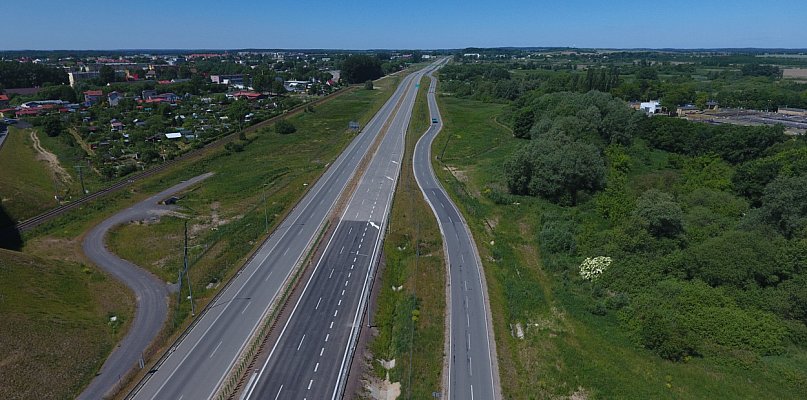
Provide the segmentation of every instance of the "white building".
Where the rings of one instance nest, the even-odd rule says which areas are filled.
[[[648,102],[641,102],[640,106],[640,110],[641,110],[648,114],[654,114],[662,112],[662,108],[659,101],[657,100],[652,100]]]

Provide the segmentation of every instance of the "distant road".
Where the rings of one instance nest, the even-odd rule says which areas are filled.
[[[169,206],[161,205],[161,201],[212,176],[212,173],[206,173],[171,187],[112,216],[94,227],[87,235],[82,244],[85,255],[98,266],[130,288],[134,293],[136,301],[136,312],[127,334],[106,360],[98,374],[78,398],[92,400],[101,399],[119,389],[118,384],[138,363],[142,354],[159,333],[167,317],[167,297],[169,293],[166,283],[159,280],[156,276],[126,260],[120,258],[108,250],[105,245],[105,235],[115,226],[135,220],[139,220],[173,208]]]
[[[348,182],[353,178],[360,163],[381,131],[384,124],[390,117],[395,106],[404,95],[411,77],[406,77],[388,101],[307,193],[248,262],[201,314],[186,333],[167,353],[128,397],[136,399],[208,399],[215,395],[260,327],[260,322],[288,285],[295,268],[312,246]],[[254,165],[249,168],[261,168],[261,165]]]
[[[252,383],[245,390],[245,399],[341,399],[352,357],[361,328],[362,317],[365,310],[388,221],[388,217],[404,151],[405,137],[417,92],[416,84],[425,72],[432,69],[432,65],[407,77],[401,84],[404,89],[402,100],[379,147],[362,177],[321,257],[316,264],[277,340],[273,343],[266,362],[249,378]]]
[[[447,398],[461,400],[484,399],[501,399],[501,393],[490,309],[487,300],[487,288],[480,258],[473,238],[465,220],[435,176],[431,161],[431,148],[433,140],[442,128],[443,123],[435,98],[436,78],[430,73],[431,82],[428,93],[428,102],[431,118],[437,119],[416,144],[413,166],[416,181],[437,218],[443,239],[450,276],[448,289],[450,293],[447,311],[449,316],[448,377]]]

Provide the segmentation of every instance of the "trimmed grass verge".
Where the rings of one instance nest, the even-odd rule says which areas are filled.
[[[32,146],[29,130],[23,130],[13,127],[9,127],[8,135],[0,152],[0,203],[13,220],[22,220],[39,214],[55,206],[56,202],[53,195],[57,193],[57,186],[48,169],[44,163],[37,160],[37,155]]]

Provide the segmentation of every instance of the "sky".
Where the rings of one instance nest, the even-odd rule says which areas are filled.
[[[807,48],[807,0],[729,0],[723,1],[683,0],[660,2],[632,0],[540,0],[526,1],[504,0],[487,1],[425,0],[371,1],[366,0],[328,1],[303,0],[289,1],[246,0],[140,0],[129,2],[110,0],[40,0],[36,1],[10,1],[2,7],[4,17],[0,50],[102,49],[231,49],[252,48],[305,49],[431,49],[511,46],[524,47],[639,48]]]

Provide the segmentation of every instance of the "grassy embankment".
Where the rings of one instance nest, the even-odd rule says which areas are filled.
[[[478,245],[485,268],[497,343],[501,380],[505,398],[549,398],[576,394],[590,398],[798,398],[804,383],[805,354],[797,351],[782,356],[764,357],[757,360],[694,358],[685,363],[665,361],[649,351],[637,347],[613,313],[602,316],[593,315],[575,291],[569,278],[543,267],[537,237],[542,214],[591,213],[593,208],[564,209],[537,198],[517,197],[518,204],[498,205],[485,196],[492,190],[504,190],[502,167],[505,158],[524,143],[513,138],[508,128],[495,121],[506,106],[448,97],[439,97],[445,128],[432,149],[438,155],[446,148],[441,162],[436,160],[435,169],[468,220]],[[517,338],[516,325],[524,329],[524,339]]]
[[[0,152],[0,200],[10,217],[15,220],[20,220],[32,217],[57,205],[53,195],[57,192],[57,184],[46,164],[37,159],[37,154],[32,145],[29,131],[10,127],[8,135]]]
[[[440,392],[443,355],[445,296],[445,270],[441,238],[437,222],[416,183],[412,169],[412,154],[415,144],[430,124],[426,95],[428,88],[428,79],[424,79],[419,90],[407,135],[406,146],[399,183],[393,199],[389,228],[383,249],[386,266],[383,274],[377,310],[374,320],[378,333],[369,346],[374,358],[372,365],[373,373],[382,380],[387,372],[378,361],[396,359],[395,367],[389,371],[390,381],[401,383],[401,398],[432,398],[432,392]]]
[[[74,398],[94,375],[123,333],[132,313],[132,302],[119,294],[123,289],[119,284],[96,270],[77,263],[43,259],[22,253],[0,249],[0,353],[0,399]],[[117,322],[110,322],[111,316],[117,316]]]

